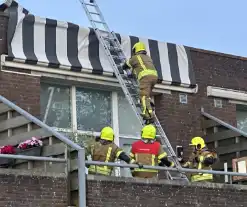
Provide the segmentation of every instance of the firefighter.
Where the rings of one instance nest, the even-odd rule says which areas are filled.
[[[137,164],[134,159],[132,159],[128,156],[127,156],[125,152],[114,143],[114,133],[112,128],[110,127],[104,127],[101,131],[100,135],[95,141],[87,150],[86,156],[87,155],[91,155],[93,161],[110,162],[114,162],[116,158],[125,161],[126,163],[133,164]],[[97,166],[91,165],[88,170],[89,174],[112,175],[111,174],[113,168],[109,166]]]
[[[193,147],[193,151],[189,159],[182,167],[187,168],[194,168],[200,170],[212,170],[212,164],[214,164],[216,162],[217,158],[217,153],[209,150],[206,146],[204,139],[200,137],[195,137],[193,138],[192,138],[190,146],[191,146]],[[204,181],[211,182],[213,181],[213,176],[212,174],[202,173],[193,173],[191,176],[191,182],[200,182]]]
[[[140,100],[142,111],[142,115],[143,119],[147,121],[147,123],[152,123],[154,114],[153,111],[154,105],[151,100],[151,93],[154,87],[158,80],[158,76],[157,71],[154,65],[152,60],[147,54],[146,48],[144,43],[140,42],[138,42],[133,46],[132,51],[133,55],[128,61],[127,60],[123,66],[123,70],[127,70],[130,69],[132,73],[137,79],[139,83],[139,90]]]
[[[163,149],[160,143],[155,139],[156,137],[156,128],[151,124],[144,126],[141,133],[141,140],[134,142],[132,145],[130,156],[131,158],[144,165],[160,166],[164,166],[165,165],[169,167],[174,167],[174,163],[169,161],[167,158],[167,154]],[[133,172],[132,173],[133,177],[148,178],[152,178],[157,177],[159,171],[151,169],[136,168],[131,171]]]

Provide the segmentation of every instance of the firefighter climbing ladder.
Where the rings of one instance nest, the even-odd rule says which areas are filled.
[[[110,31],[110,30],[95,0],[79,0],[83,7],[102,47],[103,47],[116,76],[119,82],[126,97],[137,116],[143,127],[145,124],[141,115],[140,116],[141,112],[139,100],[138,84],[134,78],[129,78],[122,69],[122,64],[125,62],[126,58],[118,39],[115,33]],[[166,149],[166,151],[169,157],[175,164],[176,168],[182,167],[181,166],[173,149],[165,133],[162,128],[160,123],[158,119],[155,114],[154,123],[157,129],[158,134],[161,138],[162,144]],[[182,179],[188,181],[187,177],[181,173],[171,173],[167,172],[169,179],[174,180]]]

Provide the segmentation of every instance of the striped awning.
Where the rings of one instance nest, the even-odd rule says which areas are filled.
[[[77,72],[88,72],[100,75],[113,75],[113,70],[92,28],[86,28],[67,22],[61,22],[53,19],[43,18],[30,14],[27,10],[13,0],[6,10],[9,14],[8,37],[8,60],[20,59],[24,61],[28,64],[37,64],[41,63],[53,68],[65,68]],[[128,59],[131,55],[131,49],[136,42],[142,41],[146,44],[148,53],[153,60],[158,72],[160,82],[164,84],[181,86],[186,87],[195,87],[196,84],[190,54],[190,50],[185,46],[132,36],[116,34]]]

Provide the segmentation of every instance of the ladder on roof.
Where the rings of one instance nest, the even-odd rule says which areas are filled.
[[[145,124],[141,115],[140,116],[141,112],[139,100],[138,83],[134,78],[129,78],[122,69],[122,65],[126,59],[125,55],[123,51],[115,33],[110,31],[110,30],[95,0],[79,0],[82,5],[102,47],[103,47],[116,76],[120,84],[125,95],[141,124],[144,126]],[[176,168],[180,168],[181,166],[173,149],[165,133],[162,128],[160,122],[155,114],[154,120],[154,124],[157,129],[158,135],[160,135],[162,144],[166,151],[170,160],[172,160],[175,164]],[[172,180],[178,180],[182,179],[188,181],[188,178],[182,173],[178,172],[167,172],[168,178]]]

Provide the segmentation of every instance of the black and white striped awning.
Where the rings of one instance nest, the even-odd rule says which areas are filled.
[[[92,28],[84,28],[68,22],[61,22],[56,20],[34,16],[16,2],[14,0],[5,12],[9,12],[8,39],[8,60],[19,59],[23,60],[29,64],[45,63],[48,67],[59,68],[66,66],[70,70],[78,72],[89,71],[94,74],[104,75],[105,74],[113,74],[113,70],[110,65],[106,56]],[[185,87],[195,87],[195,81],[194,73],[192,65],[189,48],[182,45],[178,45],[164,42],[132,36],[125,36],[117,34],[127,58],[131,57],[131,49],[134,44],[140,40],[146,43],[149,56],[151,56],[158,71],[160,82],[170,85],[177,85]]]

